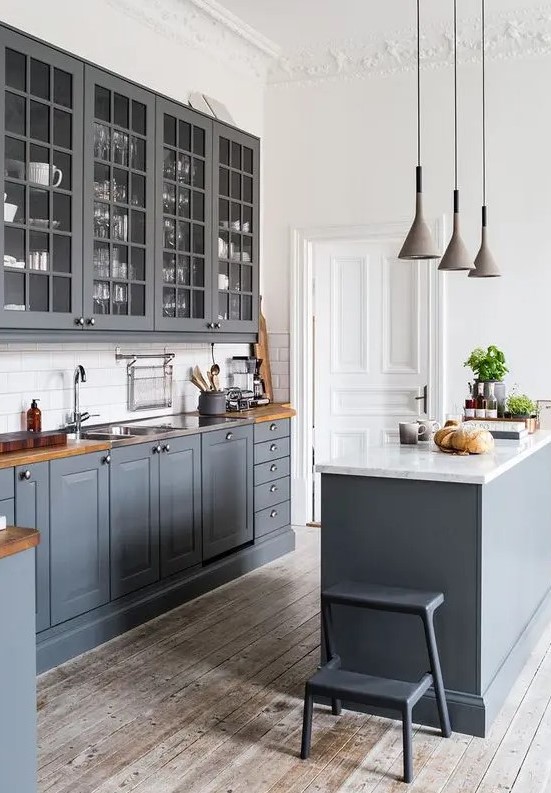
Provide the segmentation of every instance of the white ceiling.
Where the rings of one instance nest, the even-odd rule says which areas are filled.
[[[415,0],[217,0],[221,5],[281,47],[283,53],[325,46],[328,42],[351,41],[361,41],[388,36],[415,24]],[[422,23],[432,28],[451,24],[453,9],[453,0],[421,0]],[[546,7],[551,14],[551,4],[536,0],[486,0],[487,20],[516,11]],[[458,0],[458,21],[480,17],[481,0]]]

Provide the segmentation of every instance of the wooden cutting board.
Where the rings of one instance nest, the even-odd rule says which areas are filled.
[[[33,432],[22,431],[12,433],[0,434],[0,454],[10,452],[39,448],[62,446],[67,446],[67,433],[59,431]]]
[[[254,346],[254,354],[257,359],[261,359],[262,363],[260,369],[260,375],[264,383],[265,393],[271,402],[273,402],[273,391],[271,373],[271,368],[269,354],[268,339],[266,321],[262,311],[260,311],[259,322],[259,327],[258,342]]]

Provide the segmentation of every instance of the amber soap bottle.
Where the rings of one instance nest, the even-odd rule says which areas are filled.
[[[27,431],[36,432],[41,432],[41,427],[42,421],[41,412],[37,404],[38,400],[33,398],[31,406],[27,412]]]

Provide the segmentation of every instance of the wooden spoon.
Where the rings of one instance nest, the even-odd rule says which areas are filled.
[[[204,391],[206,391],[210,390],[208,385],[201,371],[197,365],[196,365],[193,370],[193,374],[197,380],[201,383]]]

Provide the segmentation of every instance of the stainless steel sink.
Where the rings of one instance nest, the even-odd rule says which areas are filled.
[[[87,430],[81,434],[81,438],[92,440],[108,440],[113,441],[140,436],[149,436],[162,435],[165,429],[161,427],[145,426],[140,426],[114,425],[112,426],[100,427],[96,429],[91,429]]]

